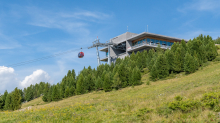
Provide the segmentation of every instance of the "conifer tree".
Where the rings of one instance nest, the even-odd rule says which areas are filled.
[[[146,61],[146,65],[148,68],[149,70],[149,67],[153,67],[151,66],[150,65],[151,61],[154,55],[154,50],[153,49],[149,50],[149,53],[147,55]]]
[[[0,97],[0,110],[4,109],[3,108],[3,101],[1,95]]]
[[[76,93],[79,94],[83,94],[83,88],[84,90],[83,86],[84,80],[82,79],[84,79],[82,74],[80,74],[76,85]]]
[[[182,63],[181,59],[182,61],[181,54],[181,50],[178,46],[177,49],[174,55],[173,68],[176,72],[180,72],[182,69]]]
[[[6,98],[8,94],[7,90],[5,90],[4,95],[0,98],[2,98],[2,107],[4,107],[6,99]]]
[[[52,97],[52,101],[56,101],[60,100],[60,95],[59,91],[57,87],[57,86],[56,84],[53,88]]]
[[[18,88],[16,87],[14,91],[12,93],[12,105],[13,105],[12,109],[15,110],[22,108],[21,107],[21,95]]]
[[[152,76],[151,75],[152,79],[160,78],[159,79],[167,77],[169,74],[168,64],[166,58],[164,54],[160,54],[157,59],[156,61],[153,69],[154,69],[151,74]]]
[[[13,110],[12,99],[11,93],[9,93],[6,98],[5,102],[4,109],[9,110]]]
[[[168,67],[168,68],[170,72],[175,70],[173,68],[174,55],[172,51],[168,49],[167,49],[165,53],[166,59],[167,59]]]
[[[69,90],[69,86],[68,86],[65,91],[65,98],[69,97],[70,95],[69,91],[70,92]]]
[[[107,92],[107,91],[111,91],[112,87],[111,89],[112,85],[110,78],[110,74],[108,73],[106,73],[104,78],[103,87],[104,91]]]
[[[184,71],[187,73],[192,73],[194,70],[194,62],[192,56],[187,52],[185,56],[185,58],[184,62],[185,60],[184,65]]]
[[[49,89],[47,96],[47,101],[50,102],[52,101],[52,95],[53,91],[53,87],[52,85]]]
[[[95,87],[96,89],[100,89],[104,86],[102,86],[102,81],[100,77],[99,76],[96,80]]]
[[[50,86],[49,83],[47,83],[43,86],[46,86],[44,88],[42,100],[45,102],[48,102],[48,94]]]
[[[158,79],[158,72],[156,66],[156,64],[154,64],[151,71],[150,72],[151,79],[154,81]]]
[[[65,83],[63,81],[60,85],[60,98],[64,98],[65,88]]]
[[[121,81],[119,77],[119,75],[120,74],[116,73],[113,78],[113,83],[112,87],[116,89],[119,89],[121,86]]]
[[[76,95],[75,94],[75,89],[72,85],[70,88],[70,96]]]
[[[122,61],[119,67],[117,73],[118,71],[119,77],[122,83],[122,87],[126,87],[127,85],[127,80],[125,70],[126,72],[124,64]]]

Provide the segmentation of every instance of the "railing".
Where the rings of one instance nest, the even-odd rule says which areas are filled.
[[[149,43],[145,41],[141,42],[143,43],[137,44],[131,47],[131,49],[133,49],[140,46],[145,45],[147,45],[157,47],[159,45],[156,43]],[[170,46],[164,45],[160,45],[162,49],[163,48],[167,48],[165,49],[170,48],[172,47]]]

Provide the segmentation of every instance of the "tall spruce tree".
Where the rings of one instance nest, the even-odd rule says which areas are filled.
[[[112,82],[111,84],[110,74],[108,73],[107,72],[104,78],[103,87],[103,88],[105,92],[111,91],[112,89]]]
[[[13,110],[12,100],[12,96],[11,93],[9,93],[6,98],[5,102],[4,109],[9,110]]]
[[[12,93],[12,102],[13,108],[12,106],[13,110],[15,110],[22,108],[21,107],[21,98],[22,100],[21,95],[18,88],[16,87],[14,91]]]
[[[52,97],[52,101],[56,101],[60,100],[60,94],[57,86],[56,84],[53,88]]]
[[[120,74],[116,73],[113,78],[113,82],[112,87],[116,89],[119,89],[121,87],[121,83],[122,83],[119,77],[119,75]]]
[[[79,94],[83,94],[84,88],[83,87],[84,79],[82,74],[80,74],[76,85],[76,93]]]
[[[182,69],[182,63],[181,59],[182,61],[181,54],[181,50],[178,46],[174,55],[173,68],[176,72],[180,72]]]
[[[69,97],[70,95],[69,87],[68,85],[65,91],[65,98]]]

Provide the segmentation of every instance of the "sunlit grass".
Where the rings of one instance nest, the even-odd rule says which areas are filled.
[[[203,68],[192,74],[186,75],[183,73],[177,74],[167,78],[166,80],[162,80],[154,82],[151,81],[149,85],[144,84],[149,80],[149,76],[147,72],[142,75],[142,80],[143,84],[138,86],[130,87],[125,88],[120,90],[109,92],[105,92],[101,91],[95,92],[95,91],[87,94],[74,96],[57,102],[45,103],[39,98],[31,101],[22,105],[22,108],[26,108],[32,106],[31,110],[20,111],[16,111],[12,112],[6,111],[0,114],[0,122],[69,122],[136,122],[203,122],[209,122],[218,120],[218,114],[208,109],[200,110],[202,109],[195,110],[190,113],[184,113],[176,111],[171,114],[167,116],[160,116],[156,111],[157,108],[162,106],[168,102],[173,101],[176,95],[180,95],[185,98],[200,99],[204,93],[214,91],[220,91],[220,62],[216,61],[217,62],[210,62],[209,65]],[[147,108],[152,109],[152,112],[146,113],[142,116],[138,116],[139,109]]]

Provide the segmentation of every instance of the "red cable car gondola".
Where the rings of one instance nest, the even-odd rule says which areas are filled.
[[[78,56],[79,58],[83,58],[84,57],[84,53],[82,51],[80,52],[79,52]],[[82,48],[81,47],[81,49],[82,49]]]

